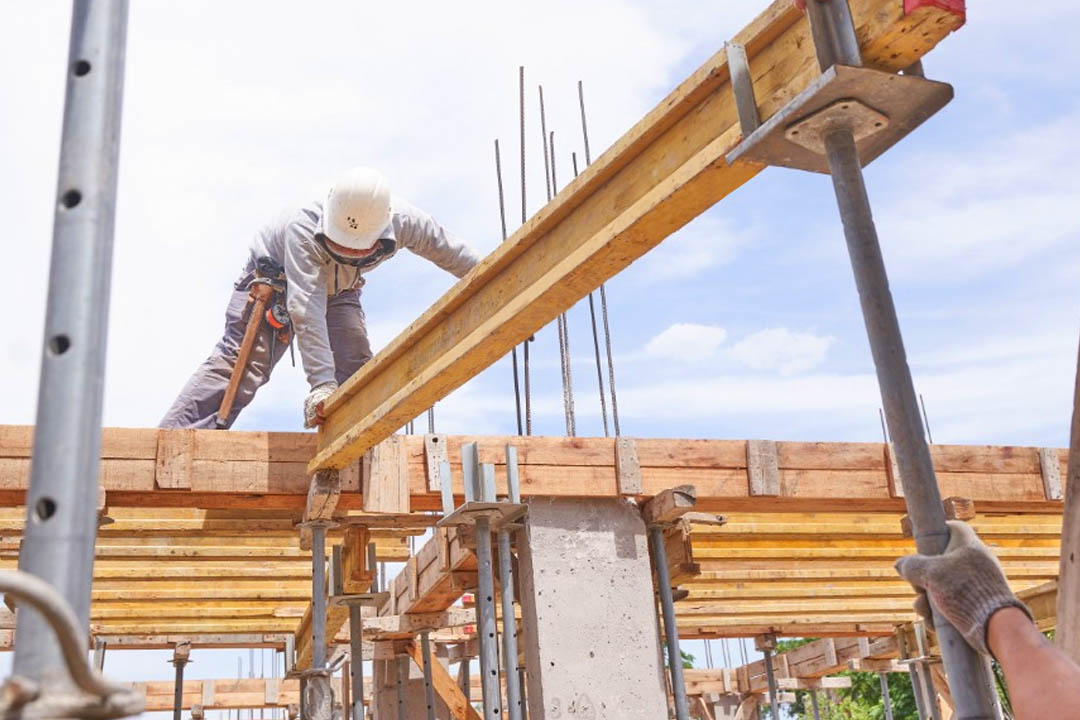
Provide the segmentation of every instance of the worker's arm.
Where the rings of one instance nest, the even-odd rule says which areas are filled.
[[[1021,720],[1051,717],[1080,720],[1080,667],[1047,642],[1035,625],[1029,609],[1011,592],[999,561],[966,523],[949,521],[950,540],[944,553],[936,556],[912,555],[897,560],[896,569],[920,592],[914,608],[932,624],[929,600],[971,646],[983,653],[993,653],[1003,668],[1016,717]]]
[[[309,216],[300,213],[286,227],[284,237],[284,264],[287,283],[287,306],[307,379],[312,392],[305,404],[305,425],[311,427],[315,420],[313,413],[314,407],[337,388],[335,377],[335,364],[329,340],[326,317],[328,265],[313,240],[315,225]]]
[[[1080,668],[1060,650],[1052,645],[1024,612],[1014,607],[1005,607],[994,613],[988,623],[988,644],[1004,671],[1012,704],[1017,720],[1030,720],[1046,718],[1058,718],[1069,720],[1080,718]]]
[[[459,278],[468,273],[479,261],[479,256],[474,249],[450,233],[425,212],[395,196],[393,202],[395,217],[397,224],[396,231],[399,244]]]

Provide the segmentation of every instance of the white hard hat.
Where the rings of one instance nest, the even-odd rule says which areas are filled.
[[[342,174],[329,191],[324,208],[321,231],[334,243],[355,250],[368,250],[375,246],[382,232],[389,225],[391,217],[390,194],[385,177],[377,171],[366,167],[356,167]]]

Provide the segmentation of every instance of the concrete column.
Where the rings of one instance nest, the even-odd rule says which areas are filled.
[[[668,706],[656,626],[656,610],[646,528],[636,507],[621,499],[594,500],[547,498],[531,500],[519,551],[523,641],[528,678],[527,699],[529,720],[579,717],[594,720],[654,720],[668,717]]]
[[[373,703],[377,719],[382,720],[397,720],[397,695],[396,687],[397,669],[394,661],[375,660],[373,664],[374,668],[373,685],[374,699]],[[426,703],[424,683],[422,670],[410,659],[409,664],[409,679],[405,686],[406,716],[408,720],[426,720]],[[436,692],[435,699],[435,712],[437,720],[450,720],[449,709]]]

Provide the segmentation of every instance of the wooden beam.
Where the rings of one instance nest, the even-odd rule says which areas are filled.
[[[310,468],[343,467],[502,356],[557,315],[762,170],[762,166],[743,163],[728,166],[723,158],[741,139],[725,52],[721,49],[535,215],[349,380],[323,405],[327,418],[319,433],[319,451]],[[789,0],[776,0],[733,39],[746,48],[761,119],[766,121],[819,74],[807,21]],[[918,43],[901,42],[915,23],[898,0],[853,0],[851,8],[866,65],[897,71],[913,63],[964,21],[960,15],[941,6],[923,8]]]
[[[132,534],[153,529],[144,522],[126,519],[125,512],[190,512],[190,516],[164,515],[160,528],[190,534],[244,535],[250,532],[296,535],[291,523],[301,518],[310,486],[304,463],[296,457],[310,458],[316,447],[310,433],[258,433],[194,431],[192,490],[159,490],[154,482],[158,430],[105,429],[101,480],[108,494],[108,516],[116,518],[117,531]],[[649,498],[668,488],[689,483],[697,489],[699,510],[717,512],[891,512],[903,507],[902,500],[891,496],[882,443],[776,443],[780,493],[775,497],[750,495],[747,480],[746,440],[636,439],[634,443],[641,469],[642,496]],[[505,492],[505,444],[518,447],[521,487],[526,494],[571,497],[618,497],[614,438],[490,437],[451,436],[446,439],[456,495],[462,495],[460,447],[463,442],[478,441],[480,461],[496,463],[498,492]],[[1061,513],[1061,502],[1045,500],[1038,448],[934,445],[931,451],[943,495],[970,498],[982,513],[1023,512]],[[359,473],[342,473],[335,519],[374,528],[429,528],[439,518],[421,512],[441,509],[441,495],[428,489],[423,438],[411,435],[403,438],[411,515],[363,513]],[[28,480],[30,427],[0,425],[0,506],[21,506]],[[20,531],[23,516],[0,516],[0,533]],[[1066,452],[1057,451],[1064,467]],[[114,531],[106,524],[102,536]]]

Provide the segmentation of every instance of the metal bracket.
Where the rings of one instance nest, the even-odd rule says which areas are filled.
[[[953,98],[952,85],[911,75],[901,75],[865,68],[833,65],[773,116],[742,141],[725,159],[729,165],[741,160],[829,174],[828,163],[824,153],[800,144],[804,131],[818,137],[837,125],[851,128],[867,125],[866,118],[879,118],[868,123],[872,133],[856,138],[856,146],[861,164],[865,166],[895,144],[939,110]],[[814,124],[813,117],[824,110],[831,110]],[[875,127],[875,122],[883,122],[883,127]],[[800,130],[798,135],[789,135],[793,130]]]
[[[734,97],[743,138],[749,137],[761,124],[751,78],[747,54],[743,45],[733,42],[725,42],[725,49]]]
[[[489,519],[492,530],[497,530],[514,522],[526,514],[527,506],[523,504],[504,502],[490,502],[470,501],[457,508],[450,514],[445,516],[437,523],[437,527],[443,527],[465,525],[475,525],[477,518],[485,517]]]
[[[330,596],[328,601],[329,605],[350,607],[353,606],[360,606],[381,607],[389,598],[389,592],[372,592],[370,593],[344,594]]]
[[[838,100],[816,112],[789,126],[785,131],[785,136],[789,141],[820,154],[826,153],[824,134],[837,127],[846,127],[850,129],[857,143],[862,140],[886,129],[889,122],[888,117],[853,98]]]

